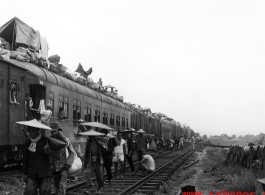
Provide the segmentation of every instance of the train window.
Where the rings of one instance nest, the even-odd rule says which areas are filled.
[[[128,128],[129,127],[128,124],[128,113],[126,116],[126,127]]]
[[[103,124],[108,124],[108,109],[104,108],[103,109]]]
[[[116,117],[116,126],[120,126],[120,113],[119,112],[115,113],[117,114]]]
[[[122,127],[125,127],[125,114],[121,114],[123,115],[122,118]]]
[[[18,101],[18,88],[19,84],[12,82],[10,82],[10,103],[13,104],[19,104]]]
[[[84,114],[84,120],[88,122],[91,122],[91,104],[85,103]]]
[[[48,103],[51,104],[52,108],[51,107],[52,115],[53,117],[54,115],[54,93],[50,92],[49,93],[49,98]]]
[[[59,115],[61,119],[63,119],[68,118],[68,114],[69,102],[69,98],[67,97],[59,96]]]
[[[112,111],[110,111],[110,125],[113,125],[114,127],[114,112]]]
[[[96,122],[100,122],[100,107],[95,105],[94,121]]]
[[[75,100],[73,102],[73,119],[76,120],[77,120],[81,119],[81,101]]]

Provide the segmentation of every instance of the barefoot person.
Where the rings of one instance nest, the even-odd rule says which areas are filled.
[[[91,130],[79,134],[84,135],[88,135],[89,137],[87,141],[85,153],[84,162],[84,168],[85,168],[87,172],[86,176],[87,182],[87,191],[83,192],[86,194],[91,194],[90,190],[93,185],[92,179],[93,177],[93,173],[95,173],[98,185],[98,188],[97,193],[101,193],[103,189],[104,185],[103,178],[103,164],[102,149],[102,145],[97,141],[96,137],[99,136],[103,135],[104,137],[104,134],[95,131],[91,129]]]
[[[125,147],[125,141],[126,140],[122,139],[122,133],[119,131],[117,134],[117,138],[115,138],[117,145],[118,146],[114,147],[114,154],[113,161],[115,164],[115,169],[117,178],[122,178],[122,179],[124,178],[122,174],[124,162],[124,154],[126,150]],[[118,164],[120,161],[120,167],[121,165],[120,172],[120,176],[118,173]]]

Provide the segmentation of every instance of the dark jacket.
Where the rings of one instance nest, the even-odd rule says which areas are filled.
[[[146,140],[144,136],[140,137],[137,137],[136,142],[136,147],[137,151],[140,151],[145,152],[146,150]]]
[[[48,141],[48,138],[44,137],[41,137],[36,146],[36,152],[32,152],[28,150],[29,147],[31,143],[31,140],[29,139],[25,142],[24,146],[23,155],[23,170],[24,174],[28,176],[30,178],[42,178],[52,176],[52,174],[49,161],[49,157],[46,150],[44,150],[44,147]]]
[[[73,163],[74,159],[75,152],[71,143],[70,144],[68,147],[64,148],[60,151],[60,160],[59,160],[52,158],[50,159],[51,167],[52,171],[60,171],[64,166],[65,165],[69,165],[71,167]],[[67,158],[66,155],[66,148],[68,151],[69,155]]]
[[[128,154],[132,153],[130,154],[132,154],[133,150],[132,152],[133,148],[133,139],[128,137],[127,139],[126,137],[127,143],[126,141],[128,149]]]
[[[112,156],[114,148],[113,145],[111,138],[106,138],[107,149],[106,150],[102,150],[102,155],[104,162],[104,163],[108,163],[112,162]]]
[[[84,159],[84,163],[85,167],[87,165],[91,165],[91,154],[90,143],[90,139],[87,140],[87,141],[85,153]],[[104,160],[103,162],[102,154],[102,150],[104,150],[102,145],[95,139],[95,141],[99,149],[99,156],[100,164],[103,164]]]

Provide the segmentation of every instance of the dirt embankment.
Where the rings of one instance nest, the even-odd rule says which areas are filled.
[[[197,192],[207,195],[211,192],[214,194],[222,193],[223,191],[228,192],[248,192],[252,192],[255,194],[261,194],[262,191],[261,186],[257,181],[258,178],[264,178],[265,174],[264,172],[251,170],[238,165],[225,165],[224,160],[225,162],[226,155],[228,151],[227,149],[215,148],[208,147],[203,149],[203,151],[196,151],[195,155],[190,159],[189,163],[199,158],[199,162],[186,169],[181,169],[174,174],[169,182],[160,190],[159,194],[165,194],[176,195],[181,193],[181,187],[188,185],[195,186]]]

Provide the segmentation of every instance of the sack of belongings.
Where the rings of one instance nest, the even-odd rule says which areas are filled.
[[[24,62],[30,62],[31,58],[31,52],[27,49],[21,47],[20,46],[17,50],[12,53],[11,58],[14,59]]]
[[[53,55],[48,58],[49,62],[57,64],[60,62],[60,56],[56,54],[57,55]]]
[[[5,59],[10,59],[10,57],[12,53],[11,51],[10,53],[10,51],[6,49],[0,48],[0,58]]]
[[[57,71],[59,75],[64,76],[64,74],[67,68],[63,65],[61,64],[57,64]]]
[[[53,72],[54,73],[58,74],[57,68],[57,64],[51,63],[50,64],[49,71]]]
[[[50,148],[54,151],[58,151],[64,148],[67,144],[67,142],[61,140],[53,137],[50,137],[49,140],[49,144]]]
[[[85,86],[86,84],[86,79],[83,77],[81,76],[76,78],[76,82],[80,84]]]
[[[63,75],[65,77],[70,80],[75,81],[76,78],[74,72],[73,72],[68,69],[67,68]]]
[[[153,138],[152,141],[148,149],[149,150],[157,152],[157,147]]]

